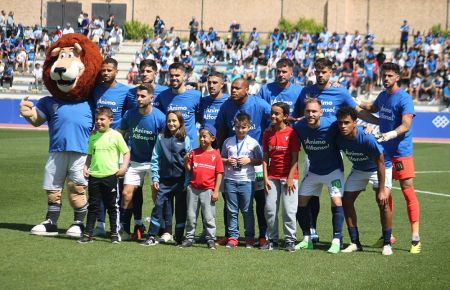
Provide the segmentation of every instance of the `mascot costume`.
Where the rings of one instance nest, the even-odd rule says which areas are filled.
[[[83,222],[87,212],[87,201],[86,192],[87,182],[83,175],[83,168],[87,154],[88,139],[93,126],[93,103],[90,96],[95,84],[103,60],[96,45],[83,35],[72,33],[62,37],[49,48],[46,57],[43,68],[43,79],[46,87],[52,95],[42,98],[37,102],[36,106],[25,97],[20,104],[20,113],[31,125],[38,127],[47,121],[49,130],[49,155],[45,168],[43,187],[47,194],[48,200],[48,207],[46,220],[32,228],[31,234],[49,236],[58,234],[57,222],[61,212],[61,194],[67,179],[68,197],[70,204],[74,210],[74,221],[67,231],[67,235],[79,238],[84,229]]]

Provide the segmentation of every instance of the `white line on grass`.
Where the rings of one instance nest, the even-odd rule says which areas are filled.
[[[427,191],[417,190],[416,188],[415,192],[427,194],[432,195],[442,196],[446,197],[450,197],[450,194],[444,193],[439,193]],[[391,187],[394,189],[401,190],[401,188],[397,187]]]
[[[414,173],[419,174],[424,174],[439,173],[450,173],[450,171],[417,171]]]

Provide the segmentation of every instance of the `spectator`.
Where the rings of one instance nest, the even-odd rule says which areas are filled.
[[[199,24],[195,17],[193,16],[191,21],[189,23],[189,28],[190,32],[189,43],[195,42],[193,43],[195,43],[197,39],[197,35]]]
[[[161,27],[162,29],[165,25],[164,21],[159,17],[161,16],[156,16],[153,26],[155,34],[158,35],[161,33]]]
[[[43,70],[39,62],[34,65],[33,75],[34,79],[35,79],[34,84],[35,89],[41,88],[42,87],[43,79]]]
[[[422,101],[433,101],[433,100],[435,96],[435,86],[430,74],[426,73],[423,81],[421,84],[419,92],[419,100]],[[428,95],[427,97],[424,95]]]
[[[72,28],[70,23],[68,23],[70,22],[66,23],[66,27],[63,29],[62,34],[63,35],[69,34],[70,33],[74,33],[74,29]]]
[[[12,66],[8,65],[7,65],[4,70],[2,75],[0,79],[0,85],[3,89],[4,86],[4,82],[9,82],[9,87],[11,88],[13,84],[14,75],[13,68]]]
[[[450,103],[450,82],[448,82],[443,91],[443,100],[446,107],[446,111],[448,112],[449,111]]]
[[[229,27],[229,32],[231,32],[232,38],[232,42],[235,43],[240,37],[241,31],[241,27],[239,23],[235,20],[233,20]]]

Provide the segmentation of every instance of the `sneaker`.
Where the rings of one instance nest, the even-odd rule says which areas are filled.
[[[316,233],[318,232],[313,232],[315,233],[311,233],[311,241],[313,244],[318,243],[319,243],[320,239],[318,234]]]
[[[226,237],[221,238],[220,240],[216,241],[216,244],[222,246],[226,246],[228,242],[228,238]]]
[[[245,247],[248,249],[253,249],[254,247],[254,241],[253,239],[249,239],[245,241]]]
[[[226,246],[228,248],[236,248],[238,245],[238,240],[233,238],[229,238],[227,243]]]
[[[295,242],[291,241],[287,242],[285,244],[285,250],[289,252],[295,252]]]
[[[184,248],[191,247],[194,245],[195,241],[192,239],[187,239],[183,240],[181,244],[179,246],[180,248]]]
[[[383,237],[380,237],[373,245],[372,247],[375,248],[382,248],[384,245],[384,241]],[[393,245],[396,241],[396,239],[394,235],[392,234],[391,233],[390,244]]]
[[[68,236],[77,238],[81,237],[84,231],[84,226],[82,223],[76,222],[75,222],[67,229],[66,234]]]
[[[295,250],[303,250],[305,249],[310,250],[314,249],[314,246],[312,241],[310,241],[302,240],[301,242],[296,245],[295,246]]]
[[[358,252],[363,250],[361,245],[359,244],[352,243],[344,249],[342,251],[343,253],[347,253]]]
[[[94,241],[92,236],[88,235],[84,235],[81,237],[82,238],[78,240],[77,243],[84,244],[90,243]]]
[[[167,233],[163,233],[158,240],[159,243],[164,243],[162,244],[166,243],[174,241],[173,240],[173,236],[169,233],[165,232]]]
[[[208,249],[212,250],[216,250],[216,248],[215,241],[213,240],[209,240],[206,242],[207,244]]]
[[[417,254],[421,253],[421,243],[419,240],[417,243],[413,243],[411,244],[410,253],[413,254]]]
[[[339,239],[333,239],[333,240],[330,247],[327,252],[332,254],[336,254],[340,252],[341,250]],[[335,241],[336,240],[338,241]]]
[[[382,249],[382,255],[385,256],[389,256],[393,254],[393,253],[391,245],[384,245]]]
[[[49,219],[45,221],[44,221],[38,225],[35,226],[31,229],[30,234],[36,235],[47,236],[54,236],[58,235],[58,229],[56,224],[53,224],[51,220]]]
[[[269,251],[278,249],[278,243],[274,242],[273,242],[269,240],[270,241],[267,241],[265,245],[263,245],[260,249],[264,251],[268,250]]]
[[[141,242],[140,245],[145,246],[154,246],[158,244],[158,240],[157,242],[154,237],[148,237],[145,241]]]
[[[140,241],[144,235],[146,230],[146,229],[145,225],[141,224],[142,225],[135,225],[134,230],[132,235],[131,233],[131,240],[138,241]]]
[[[120,244],[121,240],[121,239],[120,235],[116,233],[117,234],[111,234],[111,240],[112,244]]]
[[[93,236],[97,236],[102,237],[106,236],[106,231],[104,225],[103,226],[99,225],[97,225],[93,232]]]
[[[261,237],[263,238],[259,238],[258,242],[258,246],[261,248],[262,247],[266,244],[267,241],[265,237]]]

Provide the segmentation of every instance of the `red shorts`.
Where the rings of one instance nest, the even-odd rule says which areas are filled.
[[[415,177],[415,173],[413,156],[407,156],[403,157],[395,157],[391,158],[391,159],[393,166],[392,174],[392,178],[396,180],[401,180]]]

